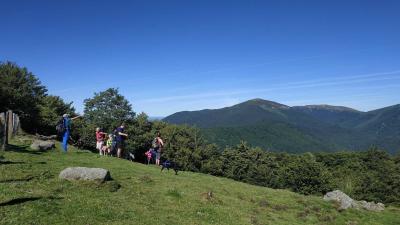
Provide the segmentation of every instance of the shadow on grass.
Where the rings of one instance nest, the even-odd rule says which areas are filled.
[[[18,162],[8,161],[1,161],[0,159],[0,165],[4,165],[15,164],[27,164],[25,162],[17,161]]]
[[[0,206],[8,206],[20,204],[27,202],[39,200],[42,198],[40,197],[28,197],[24,198],[20,198],[14,199],[4,202],[0,203]]]
[[[0,183],[8,183],[23,182],[28,182],[32,180],[33,179],[35,178],[32,176],[28,176],[30,177],[16,179],[12,179],[0,180]]]
[[[64,198],[58,197],[24,197],[22,198],[18,198],[7,201],[0,203],[0,207],[3,206],[8,206],[21,204],[27,202],[35,201],[43,199],[57,200],[62,199]]]
[[[25,153],[30,154],[39,155],[45,152],[39,151],[29,150],[29,146],[27,145],[21,146],[13,145],[9,144],[8,146],[7,144],[6,151],[12,152]]]

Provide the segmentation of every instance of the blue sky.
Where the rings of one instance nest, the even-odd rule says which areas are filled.
[[[109,87],[117,87],[133,106],[135,112],[143,111],[152,116],[165,116],[178,111],[225,107],[253,98],[262,98],[290,105],[321,104],[344,105],[364,111],[400,103],[400,1],[231,1],[39,1],[1,1],[2,12],[0,18],[2,25],[0,40],[0,61],[10,60],[27,67],[48,87],[50,94],[60,95],[67,101],[73,101],[78,111],[83,111],[83,100]]]

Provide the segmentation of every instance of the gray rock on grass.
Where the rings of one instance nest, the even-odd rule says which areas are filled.
[[[368,202],[364,201],[358,201],[354,200],[340,190],[338,190],[331,192],[327,193],[324,197],[324,200],[329,201],[335,201],[339,203],[340,205],[339,210],[344,210],[349,208],[362,209],[368,210],[371,211],[382,211],[385,209],[385,205],[381,203]]]
[[[91,181],[102,182],[109,180],[111,177],[109,171],[105,169],[100,168],[96,168],[76,167],[71,167],[64,169],[60,174],[58,178],[72,181],[77,180]]]
[[[55,148],[55,141],[50,141],[34,140],[30,147],[31,149],[36,150],[49,150]]]

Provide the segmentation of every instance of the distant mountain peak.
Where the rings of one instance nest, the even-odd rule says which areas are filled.
[[[331,111],[346,112],[361,112],[359,111],[348,107],[340,106],[336,106],[324,104],[321,104],[317,105],[306,105],[302,107],[313,110],[314,109],[319,110],[317,109],[322,109]]]
[[[247,105],[257,105],[261,107],[267,107],[277,109],[286,109],[290,108],[289,106],[285,105],[275,102],[259,98],[254,98],[256,99],[252,99],[239,104],[236,106]]]

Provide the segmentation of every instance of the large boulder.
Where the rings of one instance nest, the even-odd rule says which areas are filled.
[[[324,200],[329,201],[335,201],[339,203],[340,203],[340,205],[339,210],[343,210],[346,209],[351,208],[354,200],[344,193],[339,190],[338,190],[331,192],[327,193],[324,197]]]
[[[107,180],[111,179],[111,177],[109,171],[105,169],[100,168],[96,168],[76,167],[70,167],[65,169],[59,174],[59,178],[62,179],[73,181],[74,180],[79,180],[90,181],[103,182]]]
[[[49,150],[55,148],[55,141],[51,141],[49,140],[45,141],[41,140],[34,140],[30,147],[31,149],[36,150]]]
[[[380,203],[369,202],[363,201],[358,201],[354,200],[340,190],[335,190],[337,191],[329,192],[324,196],[324,200],[329,201],[335,201],[339,203],[340,204],[339,209],[340,210],[344,210],[349,208],[362,209],[368,210],[371,211],[383,211],[385,208],[384,204]]]

